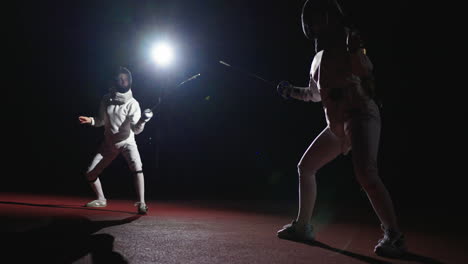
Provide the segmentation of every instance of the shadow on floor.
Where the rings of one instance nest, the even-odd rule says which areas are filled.
[[[351,252],[346,250],[335,248],[331,246],[324,243],[318,241],[308,242],[293,241],[293,242],[305,244],[318,247],[337,253],[350,257],[357,259],[366,263],[373,264],[392,264],[391,259],[396,259],[400,260],[413,261],[416,263],[427,264],[443,264],[443,263],[435,259],[419,255],[409,252],[401,257],[397,258],[389,258],[389,261],[387,261],[367,256]]]
[[[52,219],[46,225],[26,231],[11,231],[1,232],[0,237],[3,246],[2,251],[2,257],[8,259],[7,263],[71,263],[87,256],[91,258],[93,263],[128,263],[121,254],[113,250],[114,244],[114,236],[107,234],[94,234],[98,231],[107,227],[126,224],[131,222],[141,217],[141,215],[136,215],[119,220],[99,221],[92,221],[83,216],[75,215],[70,215],[59,218]],[[7,218],[3,217],[0,223],[7,227],[8,221],[16,221],[19,219]],[[37,217],[29,217],[26,221],[43,221],[44,219]]]

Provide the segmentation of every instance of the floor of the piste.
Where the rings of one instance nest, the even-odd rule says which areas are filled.
[[[2,263],[81,263],[461,263],[468,263],[468,258],[465,254],[466,239],[451,233],[433,232],[426,225],[420,226],[415,223],[404,227],[409,253],[400,259],[384,258],[374,254],[373,249],[382,232],[372,215],[365,213],[354,214],[346,213],[347,217],[341,217],[342,213],[328,209],[316,214],[313,221],[316,233],[317,243],[308,244],[279,239],[276,235],[276,231],[293,219],[294,205],[272,201],[147,201],[149,212],[143,216],[136,214],[135,200],[109,200],[106,208],[87,208],[82,206],[93,199],[87,197],[10,193],[1,193],[0,198],[0,225],[2,244]]]

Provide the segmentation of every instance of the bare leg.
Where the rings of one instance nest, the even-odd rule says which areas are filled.
[[[371,104],[371,114],[364,116],[360,116],[352,120],[350,124],[350,135],[353,148],[352,155],[355,172],[358,181],[365,191],[376,213],[384,227],[399,231],[394,208],[391,198],[378,173],[377,157],[379,144],[380,132],[380,119],[377,107]]]
[[[317,171],[323,166],[338,156],[341,152],[342,141],[331,132],[330,128],[327,127],[319,134],[306,151],[302,157],[298,165],[299,183],[299,208],[296,221],[297,221],[299,227],[304,226],[310,223],[315,204],[317,192],[316,191],[316,180],[315,176]]]

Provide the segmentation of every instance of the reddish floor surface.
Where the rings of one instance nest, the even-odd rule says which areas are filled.
[[[402,259],[393,259],[376,256],[372,250],[381,233],[373,216],[365,212],[346,213],[347,217],[340,217],[344,212],[328,212],[324,210],[314,217],[318,243],[311,245],[278,239],[275,231],[291,221],[295,211],[294,205],[270,201],[149,201],[150,213],[145,216],[135,215],[136,209],[130,200],[112,200],[106,208],[83,208],[83,204],[90,201],[85,197],[15,194],[0,194],[0,225],[2,244],[2,263],[277,263],[464,263],[468,263],[466,252],[467,245],[465,237],[451,232],[443,232],[426,222],[419,226],[417,221],[404,226],[410,253]]]

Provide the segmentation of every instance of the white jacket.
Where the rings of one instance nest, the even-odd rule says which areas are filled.
[[[141,109],[137,100],[133,98],[131,89],[125,93],[121,93],[111,90],[110,93],[103,96],[100,104],[98,116],[96,117],[91,117],[92,121],[91,125],[97,127],[104,126],[105,130],[104,133],[106,140],[110,141],[110,143],[116,144],[135,143],[135,135],[140,133],[143,131],[145,123],[141,119]]]

